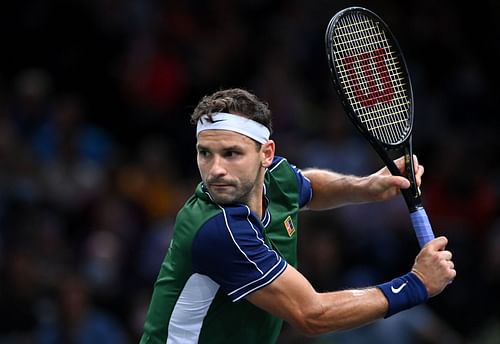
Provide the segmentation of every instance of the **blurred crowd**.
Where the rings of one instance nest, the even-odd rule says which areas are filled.
[[[199,180],[195,162],[194,131],[188,117],[202,95],[227,87],[244,87],[268,102],[273,113],[277,153],[301,168],[316,166],[361,176],[378,170],[383,164],[347,120],[331,87],[323,38],[330,17],[340,9],[354,4],[348,1],[220,0],[209,1],[101,0],[32,0],[5,4],[0,17],[2,48],[0,71],[0,343],[135,343],[140,336],[152,288],[171,237],[176,214]],[[280,343],[500,343],[500,208],[499,117],[494,102],[498,88],[494,83],[500,49],[500,25],[493,20],[500,7],[493,1],[482,1],[474,7],[448,0],[401,3],[394,1],[357,1],[382,16],[399,39],[409,66],[415,98],[414,150],[426,170],[422,187],[424,203],[436,233],[448,236],[458,275],[444,293],[424,305],[363,328],[317,338],[306,338],[285,325]],[[377,284],[407,272],[418,249],[403,200],[397,199],[384,203],[353,206],[321,213],[303,213],[300,224],[299,268],[319,291]]]

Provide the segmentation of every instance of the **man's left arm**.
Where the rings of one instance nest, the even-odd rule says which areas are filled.
[[[312,198],[305,209],[316,210],[321,210],[330,209],[350,204],[362,203],[387,200],[397,195],[400,189],[404,189],[410,187],[410,183],[406,178],[399,176],[392,176],[386,166],[378,171],[370,175],[362,177],[342,174],[326,170],[318,169],[307,169],[302,171],[303,175],[310,180],[312,188]],[[419,187],[421,183],[421,178],[424,171],[423,166],[418,164],[416,157],[414,155],[414,163],[416,174],[416,181]],[[394,161],[396,165],[403,173],[404,169],[404,156]]]

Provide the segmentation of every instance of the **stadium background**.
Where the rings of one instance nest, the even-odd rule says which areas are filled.
[[[198,181],[194,148],[194,132],[187,118],[201,96],[223,87],[245,87],[271,104],[278,152],[300,167],[317,166],[355,174],[367,174],[381,167],[380,161],[347,121],[331,88],[323,41],[324,30],[331,16],[346,5],[366,5],[384,18],[398,38],[408,61],[416,100],[415,151],[426,168],[423,189],[425,204],[436,233],[448,235],[459,275],[442,295],[411,311],[358,330],[313,339],[302,337],[286,325],[281,343],[500,343],[500,179],[496,77],[500,46],[499,6],[494,0],[459,4],[453,1],[309,1],[219,0],[213,1],[95,0],[91,1],[34,0],[4,3],[0,12],[0,343],[137,343],[154,280],[170,239],[175,214]],[[300,268],[319,291],[379,283],[407,271],[418,249],[401,199],[381,204],[355,206],[324,213],[303,214],[301,222]]]

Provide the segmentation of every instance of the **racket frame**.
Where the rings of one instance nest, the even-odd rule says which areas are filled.
[[[403,151],[405,159],[405,176],[410,182],[411,186],[407,189],[400,189],[410,212],[414,212],[422,208],[422,204],[415,177],[415,168],[413,159],[412,138],[414,104],[413,99],[413,92],[406,61],[398,42],[388,26],[377,14],[363,7],[349,7],[337,13],[329,22],[325,35],[326,50],[330,72],[335,89],[348,116],[358,130],[368,141],[388,168],[392,175],[403,176],[391,157],[389,155],[389,151]],[[333,33],[340,18],[351,12],[357,12],[370,17],[381,26],[390,44],[395,47],[391,52],[396,54],[400,62],[400,67],[407,81],[407,87],[406,91],[409,99],[409,128],[405,137],[399,142],[395,144],[389,144],[378,139],[370,133],[368,129],[359,119],[355,110],[344,93],[342,83],[337,72],[336,61],[333,55],[334,54]]]

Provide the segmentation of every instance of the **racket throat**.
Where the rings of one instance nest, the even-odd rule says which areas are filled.
[[[412,156],[413,158],[411,139],[409,137],[408,142],[404,149],[405,165],[405,171],[404,176],[393,161],[381,146],[380,146],[371,141],[373,147],[377,152],[384,162],[392,175],[399,176],[403,176],[410,181],[410,187],[407,189],[401,189],[401,192],[410,212],[414,212],[423,207],[420,195],[420,191],[417,185],[415,174],[415,168]]]
[[[423,208],[421,198],[419,194],[414,194],[412,190],[408,189],[402,189],[401,192],[410,212],[411,213],[412,213],[422,208]]]
[[[405,176],[410,182],[410,188],[401,190],[406,203],[408,207],[410,212],[414,212],[423,207],[420,195],[420,191],[417,184],[415,176],[415,169],[413,156],[412,145],[412,141],[410,136],[407,144],[404,149],[405,155]]]

